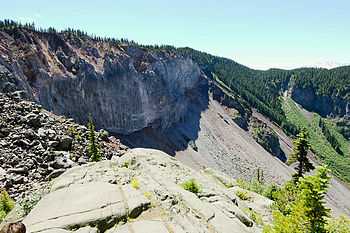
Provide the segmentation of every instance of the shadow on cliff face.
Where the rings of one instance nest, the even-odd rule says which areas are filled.
[[[196,87],[185,94],[190,100],[186,113],[179,122],[175,123],[169,128],[165,130],[150,126],[134,133],[127,135],[115,134],[121,139],[122,143],[132,148],[136,148],[140,147],[145,148],[149,148],[161,150],[173,156],[176,154],[176,151],[182,151],[186,149],[190,146],[195,150],[196,150],[195,140],[198,138],[198,134],[200,130],[200,125],[201,113],[207,109],[208,109],[209,99],[209,90],[208,79],[202,78]]]

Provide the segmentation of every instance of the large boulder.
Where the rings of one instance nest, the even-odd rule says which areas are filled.
[[[194,171],[163,152],[149,149],[132,149],[122,156],[111,161],[104,161],[71,168],[59,177],[52,181],[50,192],[44,197],[24,219],[29,232],[62,233],[71,233],[72,229],[86,232],[131,233],[162,232],[166,233],[177,232],[228,232],[232,233],[260,232],[261,228],[244,212],[245,204],[240,205],[234,190],[226,184],[235,184],[235,181],[224,175],[208,169],[201,171]],[[190,180],[199,186],[199,192],[193,193],[184,188],[183,183]],[[257,211],[261,211],[265,214],[269,212],[269,207],[260,204]],[[257,200],[265,200],[259,194]],[[250,207],[255,207],[253,203]]]

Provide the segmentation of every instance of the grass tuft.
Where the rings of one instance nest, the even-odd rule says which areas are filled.
[[[202,191],[200,186],[195,179],[191,179],[187,181],[181,184],[181,185],[184,189],[193,193],[197,194]]]

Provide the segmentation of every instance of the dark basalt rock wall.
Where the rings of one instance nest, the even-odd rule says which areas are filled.
[[[305,88],[295,87],[291,89],[291,95],[292,99],[302,106],[307,110],[319,113],[321,116],[325,117],[329,116],[331,117],[340,116],[338,117],[350,116],[350,102],[338,97],[327,96],[317,95],[312,88]]]
[[[188,107],[190,93],[195,89],[202,73],[199,67],[190,59],[163,52],[156,52],[131,45],[115,45],[105,42],[99,42],[89,39],[71,38],[63,34],[41,34],[24,30],[12,35],[0,33],[0,47],[15,47],[15,52],[8,50],[0,50],[0,64],[7,68],[14,78],[13,85],[25,90],[30,98],[35,100],[55,113],[71,117],[84,124],[91,114],[98,128],[104,128],[116,133],[127,134],[149,127],[164,129],[179,121],[184,115]]]

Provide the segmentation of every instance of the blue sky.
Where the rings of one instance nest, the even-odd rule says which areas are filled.
[[[303,66],[332,66],[340,64],[350,64],[350,0],[344,0],[249,0],[242,1],[228,0],[136,0],[101,0],[97,1],[79,0],[62,0],[58,1],[42,0],[13,0],[1,2],[0,17],[18,20],[24,22],[33,22],[37,25],[44,27],[53,26],[60,30],[69,27],[78,28],[97,35],[131,39],[144,44],[168,44],[180,47],[187,46],[216,55],[227,57],[253,68],[264,69],[273,67],[282,68],[293,68]]]

